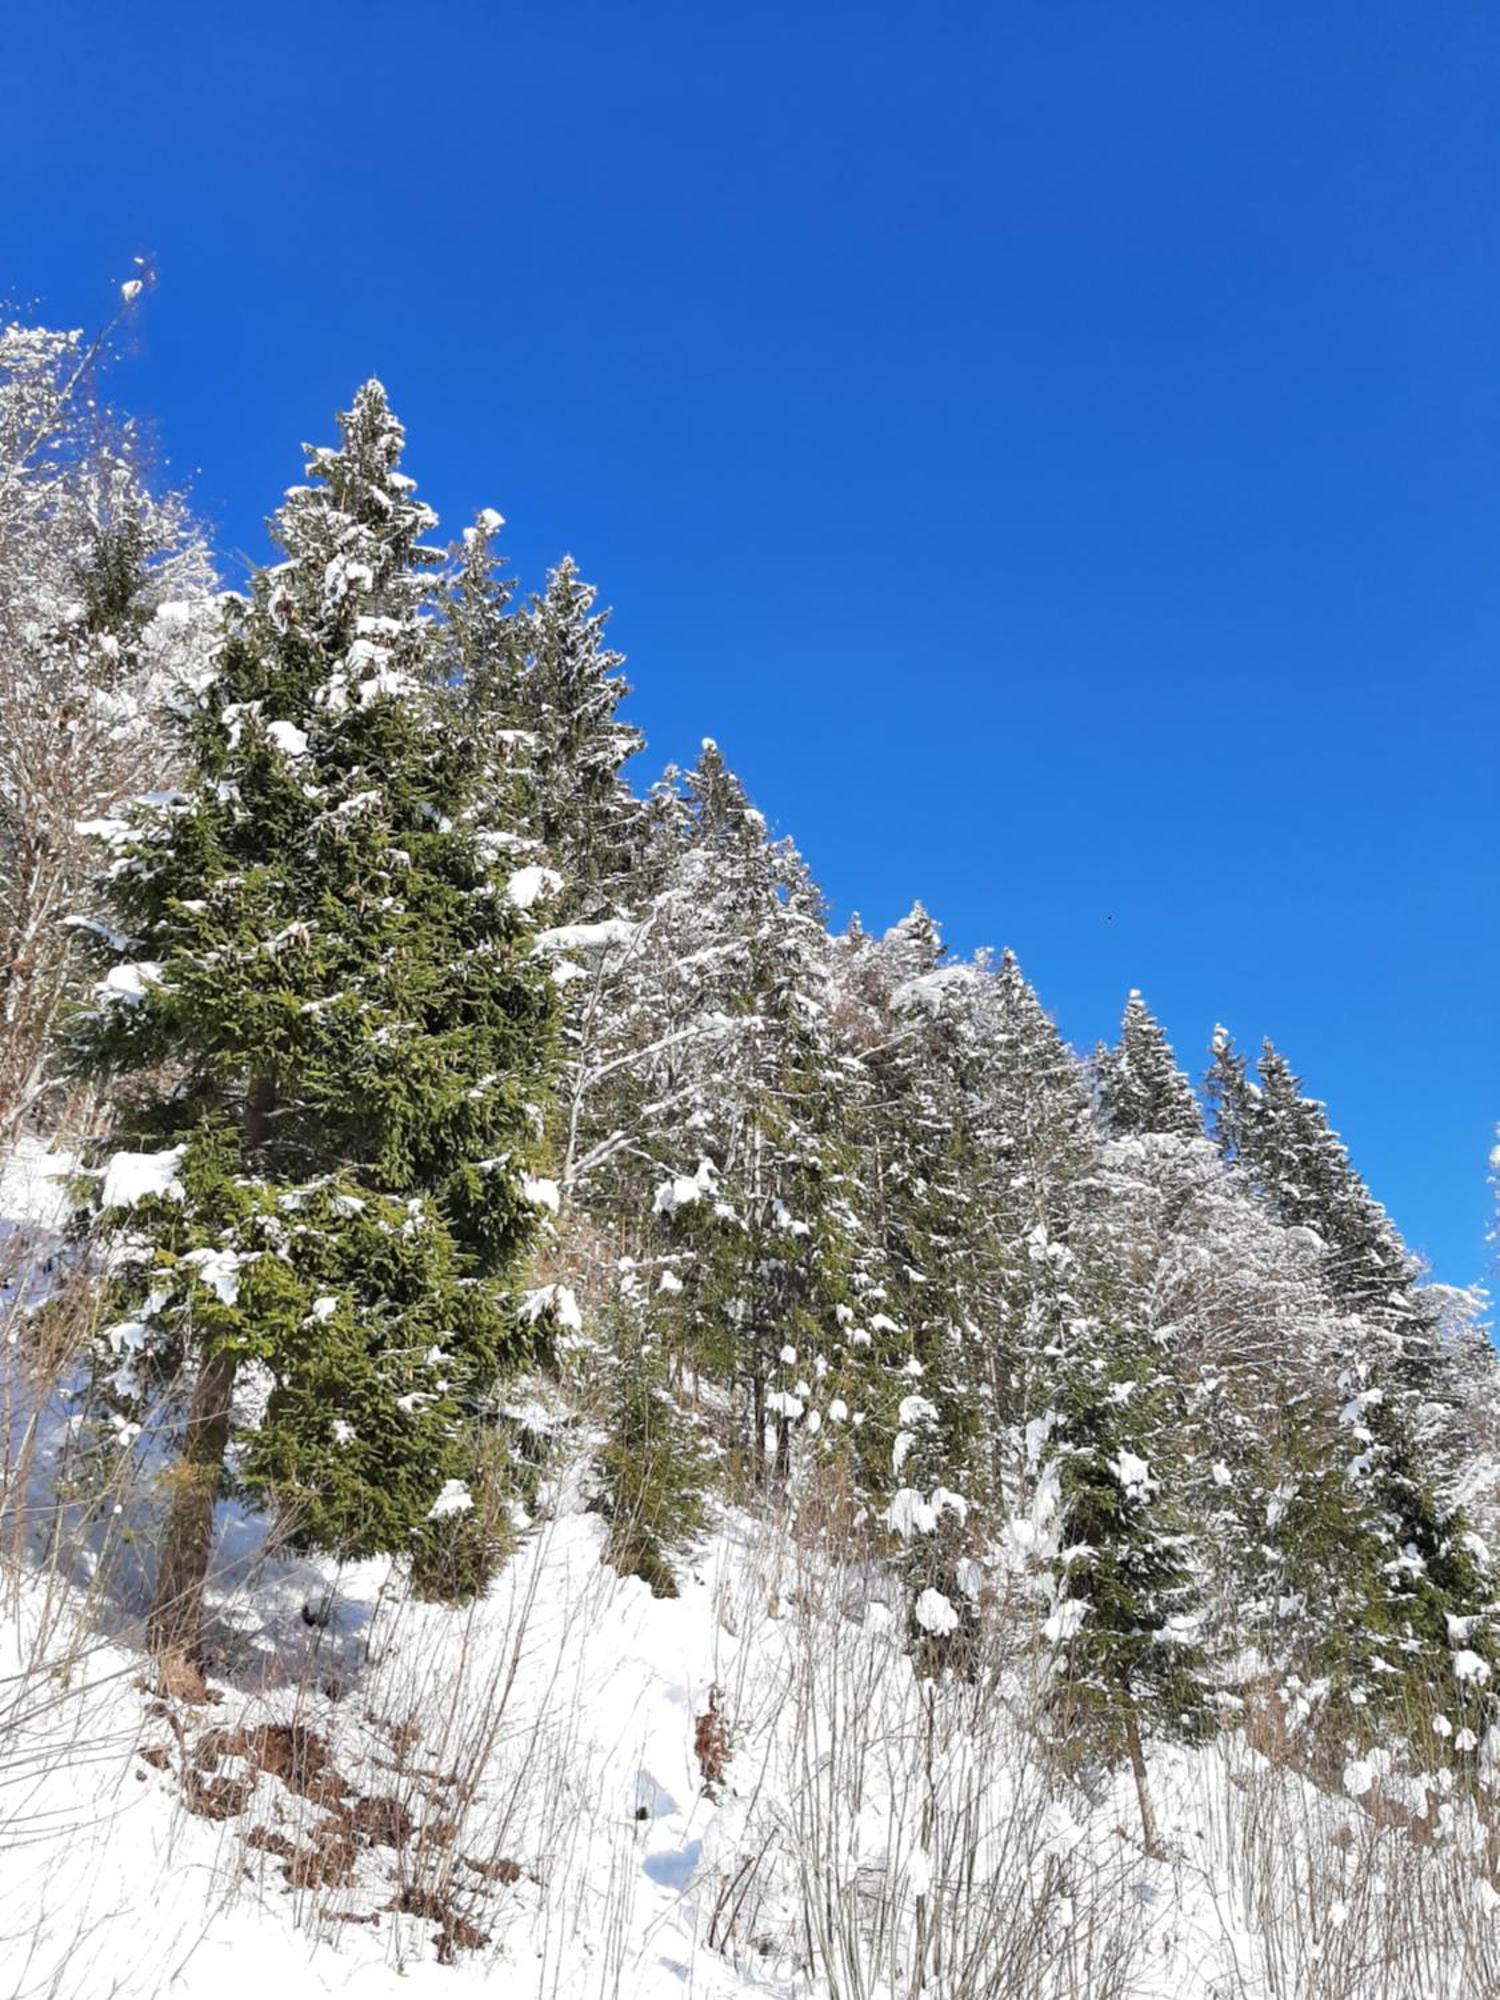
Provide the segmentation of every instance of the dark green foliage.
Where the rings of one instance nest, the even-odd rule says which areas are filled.
[[[1173,1428],[1163,1389],[1153,1382],[1145,1356],[1129,1372],[1130,1342],[1116,1335],[1097,1351],[1086,1334],[1084,1350],[1063,1368],[1056,1443],[1064,1511],[1059,1576],[1067,1604],[1081,1605],[1087,1615],[1065,1643],[1055,1695],[1069,1730],[1087,1729],[1111,1755],[1124,1747],[1126,1726],[1144,1716],[1169,1735],[1192,1739],[1210,1732],[1213,1714],[1207,1704],[1197,1585],[1192,1566],[1193,1537],[1172,1496],[1172,1472],[1158,1454],[1170,1449]]]
[[[661,1249],[683,1253],[683,1292],[675,1310],[674,1350],[734,1383],[753,1464],[765,1456],[768,1420],[775,1426],[770,1468],[786,1475],[792,1427],[808,1412],[800,1374],[781,1380],[784,1352],[813,1355],[831,1343],[853,1260],[844,1076],[839,1074],[827,1024],[827,936],[816,888],[793,847],[768,840],[766,827],[713,743],[707,741],[692,773],[670,775],[656,802],[647,861],[657,888],[653,914],[663,956],[643,1031],[654,1048],[667,1041],[659,1062],[643,1062],[632,1082],[643,1098],[641,1148],[654,1165],[637,1198],[649,1203],[652,1238]]]
[[[367,385],[344,420],[342,448],[312,455],[313,486],[292,491],[276,525],[289,561],[256,577],[250,598],[230,603],[213,671],[184,715],[184,789],[138,806],[118,838],[109,888],[116,921],[148,968],[134,1004],[105,1003],[75,1031],[81,1063],[125,1080],[124,1146],[182,1149],[178,1197],[159,1197],[112,1218],[151,1245],[144,1269],[120,1284],[139,1361],[114,1383],[137,1396],[178,1361],[191,1373],[213,1355],[264,1372],[260,1408],[234,1418],[234,1463],[248,1491],[273,1498],[302,1542],[348,1553],[406,1549],[442,1485],[465,1470],[465,1410],[530,1349],[506,1287],[536,1233],[526,1174],[536,1155],[552,1057],[555,999],[530,950],[528,907],[547,881],[508,886],[500,797],[481,745],[454,721],[438,687],[422,532],[432,521],[397,468],[402,435],[377,385]]]
[[[466,1425],[457,1457],[463,1468],[469,1504],[424,1520],[414,1533],[411,1545],[411,1584],[418,1598],[450,1605],[463,1605],[482,1593],[517,1542],[511,1515],[517,1486],[526,1484],[524,1473],[520,1479],[504,1432],[491,1424],[472,1421]]]
[[[595,915],[612,907],[622,892],[639,807],[620,776],[623,765],[642,747],[639,732],[617,719],[616,710],[631,690],[618,672],[624,657],[606,647],[604,636],[608,613],[595,612],[596,591],[582,580],[571,558],[564,558],[517,624],[521,666],[515,682],[516,717],[527,738],[520,755],[525,767],[529,831],[566,877],[561,908],[566,916]]]

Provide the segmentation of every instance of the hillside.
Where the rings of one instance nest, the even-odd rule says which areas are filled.
[[[627,769],[643,748],[594,592],[567,558],[526,598],[507,575],[494,508],[440,546],[383,385],[366,381],[273,519],[281,559],[224,590],[186,506],[153,490],[126,425],[69,415],[77,338],[9,332],[0,359],[0,435],[44,407],[57,449],[10,467],[0,636],[17,673],[0,687],[0,1577],[7,1609],[0,1721],[0,1929],[16,1998],[469,1984],[551,1996],[768,1993],[848,2000],[1087,1995],[1090,2000],[1389,2000],[1498,1990],[1500,1597],[1493,1551],[1500,1379],[1479,1296],[1433,1282],[1280,1048],[1249,1057],[1221,1027],[1196,1086],[1138,991],[1111,1047],[1070,1048],[1012,951],[954,955],[923,905],[883,932],[833,928],[809,861],[759,813],[717,742],[639,791]]]

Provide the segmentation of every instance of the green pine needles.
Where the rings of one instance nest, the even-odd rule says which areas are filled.
[[[122,1147],[106,1174],[101,1203],[125,1235],[117,1322],[105,1337],[110,1390],[137,1405],[175,1391],[187,1396],[184,1465],[177,1473],[152,1626],[158,1652],[191,1662],[221,1468],[281,1509],[294,1538],[345,1554],[406,1550],[435,1507],[462,1514],[468,1419],[501,1369],[522,1360],[530,1342],[509,1295],[551,1187],[533,1179],[555,1050],[554,990],[531,951],[532,910],[556,884],[543,868],[511,870],[493,772],[445,691],[427,531],[434,521],[399,468],[403,432],[373,381],[356,396],[338,448],[310,454],[310,485],[291,490],[274,526],[287,560],[257,575],[248,599],[230,599],[211,671],[181,704],[182,787],[141,801],[104,830],[114,849],[107,896],[130,955],[110,968],[75,1036],[79,1065],[112,1078],[124,1104]]]

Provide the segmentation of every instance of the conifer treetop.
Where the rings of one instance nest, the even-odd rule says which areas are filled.
[[[1101,1060],[1099,1077],[1109,1129],[1117,1136],[1155,1135],[1194,1138],[1203,1136],[1203,1122],[1197,1100],[1161,1028],[1138,990],[1131,990],[1123,1016],[1119,1041]]]

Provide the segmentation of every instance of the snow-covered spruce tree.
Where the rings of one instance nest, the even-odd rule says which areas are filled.
[[[1390,1220],[1354,1169],[1321,1104],[1307,1097],[1280,1053],[1267,1041],[1258,1066],[1259,1086],[1244,1086],[1238,1111],[1235,1155],[1242,1170],[1285,1225],[1311,1230],[1324,1247],[1324,1277],[1332,1297],[1345,1312],[1359,1316],[1369,1330],[1370,1350],[1362,1359],[1384,1387],[1383,1403],[1397,1406],[1415,1441],[1429,1450],[1435,1466],[1441,1459],[1453,1400],[1441,1330],[1441,1305],[1419,1282],[1419,1268]]]
[[[608,613],[595,611],[596,589],[583,581],[569,556],[549,574],[544,591],[533,598],[519,621],[521,668],[516,684],[518,725],[526,732],[525,757],[530,797],[530,830],[565,878],[559,913],[566,918],[593,918],[610,914],[619,896],[622,872],[627,867],[638,804],[621,775],[624,764],[643,747],[639,732],[618,718],[617,710],[631,690],[618,671],[625,659],[604,643]]]
[[[191,1686],[216,1499],[228,1464],[245,1492],[276,1505],[297,1541],[346,1553],[407,1550],[428,1519],[463,1510],[467,1420],[498,1372],[527,1349],[507,1287],[534,1234],[537,1186],[529,1180],[554,1047],[554,998],[531,952],[529,906],[550,880],[540,869],[495,869],[494,796],[482,750],[434,690],[426,510],[399,467],[403,433],[373,381],[357,394],[337,448],[311,451],[308,486],[292,488],[273,525],[286,557],[229,606],[211,676],[181,718],[181,789],[136,804],[116,825],[108,894],[132,958],[110,968],[77,1038],[80,1061],[113,1081],[124,1145],[105,1168],[99,1206],[120,1234],[119,1318],[104,1338],[109,1389],[143,1409],[158,1397],[186,1396],[179,1456],[171,1472],[150,1638],[177,1684]]]
[[[1078,1071],[1008,953],[997,971],[987,953],[964,965],[931,957],[918,932],[902,925],[882,942],[899,974],[890,993],[890,1026],[886,1041],[865,1056],[881,1093],[890,1093],[886,1157],[870,1178],[891,1205],[893,1283],[907,1276],[919,1358],[932,1372],[955,1466],[964,1464],[966,1491],[998,1499],[1009,1436],[1028,1410],[1024,1361],[1034,1231],[1065,1227],[1073,1188],[1092,1158],[1092,1134]]]
[[[495,543],[504,520],[494,509],[484,508],[453,547],[442,589],[441,678],[460,710],[466,731],[484,734],[497,764],[515,772],[525,765],[524,750],[529,739],[521,729],[519,683],[522,666],[521,620],[512,603],[514,588]],[[515,777],[517,816],[530,808],[530,788]],[[523,843],[528,836],[517,832],[514,839]]]
[[[974,1134],[969,1084],[974,1050],[967,1040],[980,973],[948,961],[933,918],[919,905],[881,939],[869,942],[840,969],[842,991],[873,1010],[872,1031],[862,1037],[858,1054],[870,1082],[860,1101],[861,1202],[878,1260],[882,1330],[897,1337],[871,1343],[876,1358],[886,1353],[905,1373],[919,1363],[925,1396],[935,1405],[947,1483],[974,1500],[983,1489],[982,1414],[971,1372],[971,1330],[984,1301],[984,1166]]]
[[[1096,1201],[1097,1145],[1081,1068],[1065,1047],[1010,953],[996,966],[984,955],[968,966],[944,962],[925,920],[893,932],[877,950],[862,944],[844,984],[866,1015],[863,1062],[877,1082],[872,1102],[890,1112],[860,1171],[887,1245],[889,1312],[908,1372],[897,1417],[902,1455],[888,1518],[907,1543],[902,1572],[961,1603],[977,1581],[968,1547],[1030,1515],[1057,1487],[1058,1459],[1037,1449],[1059,1422],[1059,1367],[1069,1328],[1086,1314],[1071,1280]],[[880,959],[889,959],[886,1021],[877,1004]]]
[[[611,910],[630,857],[632,828],[640,806],[621,776],[622,766],[643,746],[639,733],[615,715],[630,689],[618,672],[624,658],[603,643],[608,614],[594,612],[596,591],[582,581],[570,557],[549,574],[545,590],[519,607],[494,545],[504,519],[488,507],[463,534],[445,590],[445,678],[456,701],[512,777],[516,807],[515,842],[558,868],[565,881],[551,914],[584,921]]]
[[[646,1031],[650,1057],[633,1070],[635,1158],[659,1163],[650,1205],[654,1245],[682,1258],[677,1338],[695,1366],[733,1385],[746,1425],[752,1471],[762,1477],[769,1420],[775,1419],[774,1464],[786,1474],[794,1425],[819,1418],[811,1398],[847,1287],[853,1219],[839,1116],[844,1077],[828,1034],[828,940],[817,890],[794,848],[768,840],[765,823],[711,742],[692,772],[670,778],[651,818],[659,888],[652,907],[653,967]]]
[[[1314,1229],[1325,1244],[1328,1284],[1338,1302],[1379,1329],[1383,1347],[1382,1371],[1404,1404],[1415,1434],[1436,1447],[1441,1443],[1449,1398],[1438,1303],[1423,1296],[1418,1267],[1393,1225],[1355,1170],[1322,1105],[1304,1095],[1300,1083],[1275,1047],[1267,1041],[1258,1066],[1260,1089],[1253,1102],[1242,1159],[1284,1222]]]
[[[1359,1499],[1344,1477],[1335,1383],[1339,1321],[1320,1284],[1317,1253],[1298,1232],[1282,1228],[1235,1174],[1226,1172],[1209,1140],[1147,1134],[1110,1140],[1103,1154],[1111,1262],[1131,1282],[1142,1327],[1175,1386],[1182,1416],[1173,1497],[1193,1525],[1207,1631],[1228,1693],[1253,1659],[1255,1679],[1317,1681],[1341,1670],[1347,1631],[1358,1622],[1365,1597],[1354,1552],[1363,1547]]]
[[[983,1199],[997,1263],[993,1305],[981,1320],[983,1373],[990,1402],[998,1487],[1018,1462],[1016,1446],[1025,1426],[1050,1409],[1064,1320],[1075,1308],[1054,1282],[1055,1269],[1066,1266],[1093,1225],[1099,1144],[1080,1064],[1065,1043],[1009,950],[981,988],[982,1013],[976,1027],[983,1060],[973,1070],[971,1117],[989,1168]]]
[[[628,1129],[616,1128],[598,1142],[594,1113],[619,1102],[633,1061],[643,926],[629,915],[647,896],[645,873],[634,864],[641,810],[619,771],[640,746],[639,734],[618,720],[615,710],[628,691],[617,671],[622,657],[603,645],[604,616],[593,611],[594,594],[567,559],[550,575],[545,592],[518,610],[492,549],[501,516],[486,509],[466,533],[448,596],[449,685],[461,709],[479,730],[497,773],[506,773],[514,808],[516,858],[556,865],[564,880],[539,945],[564,993],[564,1061],[552,1116],[566,1237],[589,1237],[564,1251],[565,1263],[600,1265],[593,1219],[574,1214],[579,1183],[630,1139]]]
[[[565,1128],[559,1148],[564,1190],[615,1221],[629,1253],[647,1248],[655,1197],[666,1173],[678,1174],[703,1122],[703,1105],[727,1045],[760,1029],[749,995],[745,946],[717,892],[718,863],[683,774],[670,769],[653,789],[639,815],[631,870],[624,891],[631,914],[556,926],[540,939],[568,996],[570,1059],[564,1087]]]
[[[1117,1047],[1103,1055],[1096,1072],[1109,1139],[1104,1152],[1111,1262],[1132,1287],[1142,1326],[1174,1383],[1180,1414],[1174,1499],[1196,1528],[1200,1585],[1220,1659],[1244,1658],[1252,1645],[1262,1661],[1284,1672],[1323,1670],[1327,1655],[1308,1639],[1308,1605],[1322,1613],[1348,1594],[1332,1550],[1352,1525],[1353,1506],[1326,1448],[1335,1427],[1327,1393],[1328,1315],[1306,1253],[1221,1166],[1190,1087],[1139,993],[1131,993]],[[1215,1042],[1216,1102],[1241,1086],[1241,1068],[1221,1030]]]
[[[1139,991],[1132,991],[1127,1002],[1118,1043],[1099,1060],[1098,1080],[1108,1129],[1116,1135],[1166,1134],[1192,1138],[1203,1134],[1203,1118],[1190,1083],[1180,1068],[1157,1019],[1149,1012]]]
[[[1316,1251],[1321,1285],[1338,1319],[1330,1359],[1347,1451],[1346,1478],[1360,1502],[1360,1533],[1345,1542],[1345,1569],[1363,1587],[1358,1622],[1348,1635],[1346,1671],[1361,1701],[1381,1708],[1431,1700],[1436,1690],[1465,1729],[1476,1726],[1497,1661],[1495,1637],[1484,1614],[1493,1594],[1493,1583],[1454,1500],[1452,1438],[1458,1390],[1442,1337],[1442,1300],[1420,1285],[1415,1261],[1355,1170],[1322,1105],[1306,1096],[1279,1052],[1267,1042],[1253,1084],[1223,1036],[1216,1040],[1214,1081],[1221,1139],[1239,1171],[1281,1223]]]
[[[984,1199],[1002,1260],[995,1316],[982,1326],[983,1372],[994,1417],[995,1477],[1012,1518],[1037,1522],[1050,1511],[1047,1534],[1030,1545],[1052,1605],[1044,1634],[1056,1650],[1053,1697],[1060,1726],[1071,1740],[1108,1756],[1126,1752],[1135,1771],[1148,1846],[1156,1843],[1141,1747],[1143,1731],[1192,1736],[1205,1725],[1198,1554],[1176,1491],[1182,1456],[1182,1406],[1169,1364],[1150,1335],[1132,1271],[1122,1265],[1109,1225],[1107,1190],[1081,1066],[1061,1039],[1012,954],[1006,953],[985,989],[987,1063],[976,1081],[974,1117],[994,1166]]]
[[[1483,1288],[1434,1287],[1442,1309],[1445,1346],[1450,1354],[1458,1398],[1462,1469],[1456,1498],[1491,1550],[1500,1549],[1500,1357],[1497,1353],[1489,1297]],[[1496,1215],[1488,1234],[1492,1248],[1500,1249],[1500,1145],[1498,1141],[1489,1155],[1491,1189],[1496,1198]]]
[[[848,1453],[861,1499],[878,1508],[902,1544],[898,1567],[910,1594],[919,1657],[933,1664],[958,1658],[951,1636],[972,1634],[980,1571],[968,1553],[987,1490],[986,1403],[973,1373],[975,1314],[984,1314],[984,1166],[975,1149],[964,1082],[966,1035],[981,971],[947,961],[937,925],[920,905],[878,940],[854,926],[835,946],[833,1027],[858,1060],[861,1086],[848,1092],[856,1160],[859,1254],[853,1270],[851,1322],[842,1331],[831,1386],[861,1420]]]
[[[1220,1023],[1213,1030],[1210,1048],[1210,1065],[1204,1079],[1204,1094],[1210,1108],[1212,1134],[1221,1156],[1228,1163],[1238,1162],[1246,1122],[1252,1107],[1254,1088],[1249,1078],[1247,1058],[1236,1047],[1228,1030]]]
[[[1074,1753],[1082,1742],[1111,1757],[1123,1749],[1134,1773],[1147,1852],[1159,1852],[1142,1744],[1143,1727],[1190,1740],[1212,1727],[1205,1680],[1195,1542],[1173,1490],[1180,1433],[1175,1393],[1152,1346],[1134,1322],[1127,1289],[1089,1264],[1087,1254],[1056,1272],[1056,1280],[1077,1309],[1055,1359],[1057,1379],[1048,1450],[1059,1472],[1061,1502],[1055,1600],[1046,1635],[1058,1646],[1055,1715]]]

